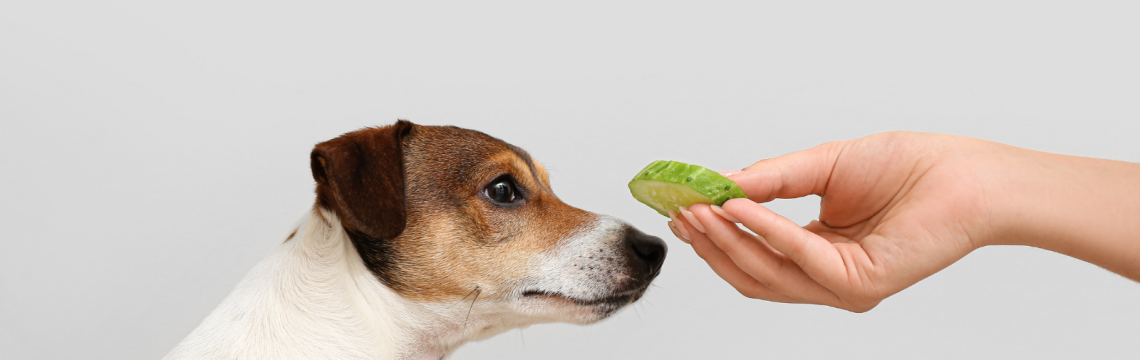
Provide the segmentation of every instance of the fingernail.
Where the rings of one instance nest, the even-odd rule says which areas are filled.
[[[740,221],[735,218],[731,215],[729,214],[719,206],[715,205],[711,205],[711,209],[716,213],[727,220],[734,223],[740,223]]]
[[[669,221],[668,226],[674,233],[676,235],[680,238],[681,241],[687,244],[691,244],[691,241],[687,239],[683,232],[676,226],[675,225],[673,221]]]
[[[728,177],[739,173],[742,171],[733,170],[729,170],[727,171],[723,171],[717,172],[723,176]]]
[[[669,214],[671,219],[670,226],[682,235],[683,242],[689,243],[691,241],[688,233],[684,226],[674,225],[674,223],[680,223],[680,221],[677,217],[677,213],[671,210],[670,209]]]
[[[698,219],[688,210],[684,207],[679,207],[680,212],[689,223],[695,228],[702,233],[706,233],[705,229]]]

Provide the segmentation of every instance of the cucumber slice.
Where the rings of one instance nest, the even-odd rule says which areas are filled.
[[[689,206],[695,203],[704,203],[719,205],[732,198],[742,198],[747,196],[736,183],[714,171],[698,166],[672,161],[656,161],[643,168],[628,185],[634,198],[652,208],[664,216],[668,216],[668,210],[677,210],[679,206]]]

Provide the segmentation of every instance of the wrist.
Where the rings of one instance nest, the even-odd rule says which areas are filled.
[[[1061,253],[1095,264],[1140,282],[1140,164],[1046,153],[1022,149],[1013,148],[1001,180],[995,188],[994,205],[999,220],[991,244],[1028,245]]]

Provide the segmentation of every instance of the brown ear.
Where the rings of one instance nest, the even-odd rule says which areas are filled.
[[[400,234],[406,226],[405,185],[402,139],[411,131],[414,124],[400,119],[396,124],[379,128],[369,128],[349,133],[317,145],[311,153],[311,169],[317,184],[316,189],[318,204],[335,212],[347,229],[357,231],[375,239],[390,239]]]

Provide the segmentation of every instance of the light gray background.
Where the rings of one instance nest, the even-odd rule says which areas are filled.
[[[529,150],[550,168],[555,190],[571,205],[624,218],[672,245],[664,271],[644,301],[593,327],[543,324],[461,347],[454,359],[797,358],[1137,358],[1140,348],[1140,285],[1094,266],[1043,250],[1015,247],[984,248],[861,315],[819,306],[768,303],[741,297],[667,230],[664,219],[630,198],[625,181],[652,159],[675,159],[727,170],[822,143],[897,129],[963,134],[1045,151],[1140,162],[1140,7],[1136,2],[962,1],[939,5],[894,2],[586,3],[318,3],[3,1],[0,10],[0,359],[158,359],[212,310],[246,272],[281,240],[314,200],[307,156],[313,144],[364,126],[389,124],[400,117],[424,124],[451,124],[481,130]],[[774,202],[772,208],[803,225],[818,213],[818,198]]]

